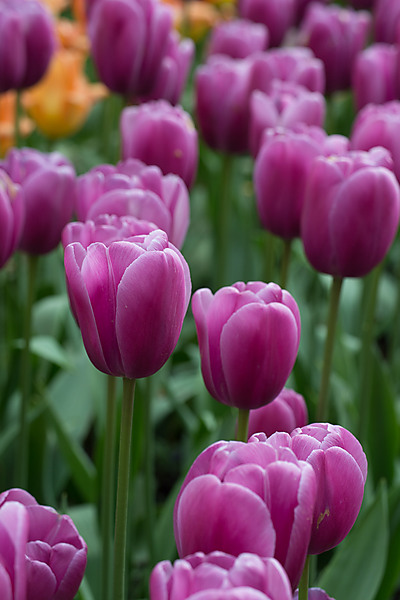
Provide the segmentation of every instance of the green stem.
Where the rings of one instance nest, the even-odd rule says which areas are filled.
[[[309,573],[310,556],[308,555],[304,566],[301,578],[299,584],[299,591],[298,600],[308,600]]]
[[[284,239],[284,249],[282,257],[281,270],[281,288],[286,288],[290,263],[291,253],[292,239]]]
[[[151,416],[152,412],[151,408],[152,406],[152,381],[149,376],[145,381],[146,387],[146,391],[144,399],[145,403],[145,408],[144,415],[145,421],[144,426],[145,434],[144,439],[145,445],[144,450],[145,472],[145,488],[146,510],[146,520],[148,547],[149,556],[151,567],[156,563],[155,552],[154,527],[156,510],[155,509],[154,480],[154,457],[153,432]]]
[[[112,545],[112,537],[114,517],[115,458],[116,422],[116,378],[112,376],[108,376],[107,381],[107,405],[105,435],[102,480],[102,499],[101,516],[102,538],[102,600],[108,600],[111,596]]]
[[[216,207],[217,214],[216,221],[216,287],[220,287],[227,284],[227,261],[229,241],[230,223],[231,189],[231,179],[233,163],[233,156],[228,154],[224,154],[223,158],[221,184],[221,191],[219,197],[219,201]]]
[[[264,256],[265,256],[264,265],[264,281],[269,282],[274,281],[274,276],[275,268],[274,270],[275,262],[275,237],[267,231],[265,233]]]
[[[23,489],[27,489],[28,477],[28,463],[29,429],[27,416],[31,392],[31,371],[30,348],[32,317],[32,310],[34,299],[38,256],[26,254],[27,266],[27,287],[24,320],[24,344],[21,357],[21,398],[19,424],[19,439],[16,472],[17,485]]]
[[[101,140],[102,145],[101,150],[103,153],[105,148],[108,162],[115,163],[119,160],[120,151],[119,147],[118,124],[123,104],[123,100],[116,94],[111,94],[103,101],[103,125],[102,134],[99,139]]]
[[[327,326],[327,332],[323,362],[323,366],[320,390],[319,394],[316,417],[317,421],[322,421],[326,420],[328,413],[328,393],[331,369],[335,339],[335,335],[340,295],[343,279],[339,277],[334,277],[332,281],[330,296],[330,302]]]
[[[238,418],[237,431],[236,440],[246,442],[248,441],[248,426],[250,410],[246,409],[238,409]]]
[[[121,420],[118,474],[115,529],[114,546],[114,569],[113,592],[113,600],[125,600],[126,545],[128,513],[129,482],[132,427],[134,398],[135,380],[123,378],[123,392]]]

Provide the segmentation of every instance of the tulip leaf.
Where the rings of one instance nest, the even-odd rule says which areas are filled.
[[[378,589],[385,571],[385,567],[388,548],[389,534],[386,485],[383,481],[372,504],[366,508],[360,516],[351,532],[338,548],[334,556],[322,573],[318,580],[318,586],[322,588],[331,596],[337,600],[373,600]]]
[[[87,565],[85,572],[85,576],[80,587],[77,597],[80,600],[93,600],[100,597],[100,587],[101,577],[99,577],[99,573],[101,557],[101,547],[100,534],[98,526],[98,516],[95,504],[85,504],[68,508],[68,513],[86,543],[88,548]]]
[[[379,591],[374,600],[386,600],[392,597],[400,576],[400,483],[390,491],[389,498],[389,524],[390,538],[388,550],[388,554],[385,573],[380,586]]]
[[[69,369],[73,366],[71,360],[68,354],[54,337],[44,335],[31,337],[30,345],[30,349],[32,353],[64,369]]]

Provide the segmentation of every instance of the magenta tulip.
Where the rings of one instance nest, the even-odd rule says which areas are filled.
[[[400,213],[400,197],[399,186],[395,177],[388,167],[391,163],[390,154],[382,148],[376,148],[368,152],[349,152],[347,156],[316,157],[310,172],[307,190],[301,218],[301,235],[306,255],[311,264],[316,270],[338,277],[363,277],[383,260],[397,232]]]
[[[239,282],[232,286],[221,288],[214,296],[210,290],[204,288],[196,291],[193,296],[192,305],[200,348],[202,374],[209,393],[220,402],[242,409],[254,409],[271,402],[281,391],[293,367],[297,354],[300,337],[300,316],[296,302],[290,294],[274,283],[252,282],[247,283]]]
[[[351,75],[355,59],[358,53],[365,47],[370,26],[371,18],[368,12],[342,8],[335,6],[326,6],[316,3],[310,5],[302,22],[300,32],[307,46],[311,48],[315,55],[322,60],[325,66],[327,92],[332,92],[349,88],[351,83]]]
[[[8,506],[17,504],[26,510],[28,519],[27,536],[27,542],[25,546],[25,554],[27,585],[26,600],[73,600],[78,590],[86,568],[87,550],[86,544],[78,532],[71,518],[66,515],[60,515],[51,507],[39,505],[29,493],[20,489],[12,489],[0,494],[0,516],[2,510]]]
[[[157,165],[165,175],[172,173],[181,177],[189,188],[192,184],[197,171],[198,153],[198,145],[197,132],[188,113],[180,107],[171,105],[162,99],[135,107],[128,107],[123,110],[120,121],[120,126],[122,142],[122,156],[124,160],[131,158],[138,159],[148,165]]]
[[[0,269],[5,264],[19,244],[25,217],[23,194],[21,188],[18,184],[14,184],[8,176],[5,171],[0,169]]]
[[[247,19],[254,22],[263,24],[268,28],[270,36],[270,46],[279,46],[283,40],[286,33],[290,27],[294,24],[295,16],[295,4],[296,0],[239,0],[238,7],[239,16],[243,19]]]
[[[316,491],[316,481],[314,471],[306,462],[297,460],[293,452],[286,448],[282,452],[254,436],[248,443],[220,441],[210,446],[199,455],[191,467],[184,481],[176,501],[174,515],[174,530],[179,556],[184,557],[190,553],[221,551],[237,556],[245,552],[251,552],[263,557],[273,556],[284,566],[294,590],[300,578],[308,548]]]
[[[230,600],[244,598],[251,600],[292,600],[291,586],[286,573],[278,561],[272,558],[263,558],[254,554],[246,553],[241,554],[237,557],[221,552],[216,551],[206,555],[200,552],[176,561],[172,564],[168,561],[163,561],[157,564],[153,570],[150,579],[150,600],[218,600]]]
[[[359,110],[370,103],[377,104],[382,104],[397,99],[397,67],[399,56],[399,51],[397,47],[393,45],[380,43],[373,45],[358,54],[355,60],[352,77],[352,85],[354,94],[356,109]]]
[[[189,197],[187,187],[179,177],[171,174],[164,177],[157,166],[148,166],[138,160],[130,159],[119,163],[115,166],[111,165],[103,165],[96,167],[84,175],[80,176],[77,181],[77,214],[80,221],[94,220],[102,214],[115,214],[122,217],[128,215],[154,223],[167,233],[170,241],[177,247],[181,247],[185,238],[189,223]]]
[[[208,55],[221,54],[237,59],[243,59],[257,52],[265,51],[268,46],[269,38],[269,32],[267,27],[261,23],[257,23],[244,19],[235,19],[228,21],[223,21],[215,26],[212,30],[208,46]]]
[[[278,448],[290,448],[299,460],[305,460],[313,467],[317,482],[317,491],[311,539],[308,553],[313,554],[319,554],[333,548],[345,538],[354,524],[359,512],[362,502],[367,474],[367,460],[360,443],[351,433],[341,426],[327,423],[316,423],[294,430],[290,435],[285,433],[277,433],[268,438],[268,442]]]
[[[320,588],[309,588],[308,591],[308,600],[335,600],[329,596],[328,595],[325,591]],[[297,589],[293,597],[293,600],[298,600],[298,591]]]
[[[10,149],[1,165],[13,181],[21,186],[23,193],[25,220],[19,243],[19,248],[27,253],[36,255],[50,252],[59,244],[64,226],[70,221],[75,205],[75,172],[72,166],[66,158],[57,152],[46,154],[30,148],[19,149]]]
[[[306,404],[303,396],[290,389],[284,388],[280,393],[273,401],[265,406],[250,411],[248,427],[248,436],[251,437],[254,433],[262,432],[269,436],[276,432],[285,432],[290,433],[296,428],[305,426],[308,422],[308,413]]]
[[[28,3],[24,0],[0,0],[0,7],[0,93],[12,89],[25,89],[37,83],[44,76],[56,46],[55,25],[50,13],[40,1],[32,0]]]
[[[391,44],[394,44],[400,42],[400,3],[396,0],[375,0],[374,13],[374,25],[375,41]]]
[[[308,7],[311,3],[315,3],[318,2],[322,4],[327,4],[329,0],[296,0],[296,23],[300,25],[308,8]]]
[[[159,229],[147,235],[138,235],[127,241],[118,241],[108,244],[94,243],[85,248],[79,243],[69,244],[65,249],[65,263],[67,286],[72,310],[80,328],[86,350],[90,359],[99,370],[107,374],[134,379],[151,375],[161,368],[169,357],[176,345],[190,298],[191,286],[189,270],[186,262],[178,250],[168,242],[167,235]]]
[[[27,568],[25,554],[27,546],[28,537],[29,519],[27,509],[20,502],[11,501],[4,504],[0,505],[0,597],[4,600],[26,600],[27,572]]]

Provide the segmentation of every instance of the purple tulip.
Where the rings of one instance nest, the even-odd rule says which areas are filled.
[[[235,59],[241,59],[246,58],[256,52],[264,51],[268,47],[269,37],[269,32],[267,27],[260,23],[256,23],[243,19],[234,19],[230,21],[223,21],[217,25],[212,29],[208,47],[208,55],[223,54]]]
[[[375,41],[391,44],[399,43],[400,39],[400,3],[396,0],[376,0],[374,8],[374,25]]]
[[[376,146],[382,146],[390,151],[394,165],[394,172],[399,182],[400,179],[400,101],[393,101],[380,105],[370,105],[363,108],[359,113],[354,121],[351,136],[351,148],[355,150],[368,150]]]
[[[335,6],[325,6],[317,3],[310,5],[302,22],[299,34],[304,38],[306,45],[312,49],[315,55],[322,60],[325,66],[326,80],[326,92],[332,92],[349,88],[351,83],[351,75],[355,58],[366,44],[370,26],[371,16],[365,11],[356,11]]]
[[[355,102],[358,111],[369,103],[382,104],[397,99],[396,79],[397,65],[399,57],[399,50],[395,45],[381,43],[373,45],[358,54],[355,60],[352,77]]]
[[[159,229],[147,235],[138,235],[127,241],[116,241],[109,244],[94,243],[85,248],[79,243],[69,244],[65,249],[65,263],[67,288],[73,313],[81,330],[84,344],[90,359],[99,370],[107,374],[135,379],[148,376],[160,369],[169,357],[176,345],[190,298],[191,288],[189,269],[186,262],[178,250],[168,242],[167,235]]]
[[[267,131],[263,138],[263,142],[255,163],[254,174],[254,185],[258,212],[263,228],[284,239],[291,239],[300,235],[300,222],[310,172],[315,158],[321,155],[338,154],[347,153],[349,141],[343,136],[328,136],[321,128],[301,126],[297,126],[294,130],[272,129]]]
[[[28,3],[24,0],[0,0],[0,53],[1,57],[0,70],[0,93],[12,89],[25,89],[37,83],[44,75],[56,46],[55,27],[50,12],[39,2],[32,0]]]
[[[183,179],[188,187],[192,185],[196,175],[198,159],[198,145],[197,132],[188,113],[178,106],[173,106],[164,100],[160,100],[137,106],[127,107],[122,112],[120,123],[122,142],[122,156],[124,160],[131,158],[138,159],[149,165],[157,165],[165,175],[171,173],[178,175]]]
[[[20,249],[30,254],[44,254],[50,252],[59,244],[63,228],[71,218],[75,205],[75,172],[71,164],[59,153],[55,152],[46,154],[30,148],[11,149],[1,165],[13,182],[21,186],[23,193],[25,220],[19,244]]]
[[[247,283],[239,282],[232,286],[221,288],[214,296],[210,290],[205,288],[196,291],[193,296],[192,305],[200,348],[202,374],[209,393],[220,402],[243,409],[254,409],[271,402],[283,388],[295,362],[300,338],[300,316],[296,302],[290,294],[274,283],[252,282]]]
[[[290,448],[299,460],[305,460],[313,467],[317,482],[317,491],[312,531],[308,553],[313,554],[319,554],[335,547],[345,538],[354,524],[359,512],[362,502],[367,474],[367,460],[360,443],[349,431],[338,425],[332,425],[328,423],[316,423],[294,430],[290,435],[285,433],[277,433],[269,438],[268,442],[278,448]]]
[[[91,11],[88,26],[92,56],[101,80],[114,92],[130,97],[136,97],[150,94],[159,78],[162,62],[169,50],[170,36],[172,25],[172,13],[166,5],[156,0],[101,0],[101,2],[96,2]]]
[[[187,188],[183,181],[176,175],[163,176],[161,170],[155,166],[148,166],[138,160],[130,159],[114,165],[102,165],[94,168],[86,174],[79,177],[77,181],[77,213],[79,220],[84,221],[88,219],[95,220],[99,215],[107,213],[122,216],[128,215],[154,223],[167,234],[171,243],[180,248],[185,238],[189,223],[189,197]]]
[[[328,595],[325,591],[320,588],[309,588],[308,591],[308,600],[335,600],[329,596]],[[293,600],[298,600],[298,591],[297,589],[293,597]]]
[[[251,552],[263,557],[274,556],[285,569],[294,590],[300,578],[308,548],[316,491],[316,479],[312,468],[304,461],[299,461],[288,447],[281,451],[254,436],[248,443],[220,441],[210,446],[199,455],[191,467],[183,483],[175,504],[174,517],[174,530],[179,556],[183,557],[194,552],[205,552],[222,551],[238,556],[244,552]]]
[[[363,277],[383,260],[397,232],[400,213],[400,197],[399,186],[393,173],[387,168],[391,162],[389,153],[382,148],[375,148],[369,152],[349,152],[347,156],[316,157],[311,169],[301,219],[301,235],[306,255],[312,266],[318,271],[338,277]]]
[[[0,494],[0,512],[10,505],[18,505],[25,508],[28,517],[27,530],[27,541],[24,549],[27,585],[26,600],[73,600],[78,590],[86,568],[87,548],[83,539],[79,534],[71,518],[66,515],[60,515],[51,507],[39,505],[29,493],[20,489],[12,489]],[[19,533],[15,528],[15,534]]]
[[[252,154],[255,158],[260,148],[263,133],[267,128],[282,127],[290,129],[300,123],[311,126],[322,127],[325,119],[326,102],[324,96],[318,92],[312,92],[303,86],[290,82],[274,80],[271,85],[271,89],[268,94],[258,91],[253,92],[250,103],[249,147]]]
[[[300,24],[310,4],[318,2],[322,4],[326,4],[329,0],[296,0],[296,16],[295,23]]]
[[[270,36],[270,46],[279,46],[289,28],[294,24],[295,16],[295,6],[296,0],[239,0],[238,8],[239,16],[243,19],[247,19],[254,22],[263,24],[268,28]]]
[[[286,573],[278,561],[272,558],[263,558],[254,554],[246,553],[241,554],[237,557],[221,552],[216,551],[206,555],[200,552],[176,561],[172,564],[168,561],[163,561],[157,564],[153,570],[150,579],[150,600],[187,600],[191,599],[216,600],[230,600],[244,598],[251,600],[292,600],[291,586]]]
[[[251,437],[254,433],[262,432],[269,436],[278,431],[290,433],[296,428],[305,426],[308,422],[308,413],[306,404],[303,395],[296,393],[293,389],[284,388],[276,398],[270,403],[265,406],[250,411],[248,427],[248,436]]]
[[[18,502],[10,501],[0,506],[0,597],[4,600],[26,600],[26,587],[27,573],[25,553],[27,545],[29,522],[28,513],[25,507]]]
[[[0,265],[1,269],[18,246],[24,222],[25,213],[24,208],[23,192],[18,184],[14,184],[4,170],[0,170]]]

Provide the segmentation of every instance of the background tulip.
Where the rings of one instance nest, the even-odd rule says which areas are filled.
[[[107,246],[101,243],[93,243],[86,249],[79,243],[69,244],[65,250],[65,263],[67,287],[72,309],[81,331],[85,347],[90,359],[99,370],[111,375],[134,379],[151,375],[161,368],[172,352],[177,342],[190,298],[191,287],[189,269],[180,252],[168,242],[167,235],[159,229],[147,235],[136,236],[129,241],[116,241]]]
[[[291,588],[287,575],[278,561],[272,558],[262,558],[254,554],[244,553],[236,557],[220,552],[213,552],[207,555],[200,552],[176,561],[172,564],[168,561],[163,561],[157,564],[153,570],[150,579],[150,600],[185,600],[191,598],[198,598],[198,594],[202,592],[205,598],[225,597],[224,593],[228,592],[227,598],[237,597],[253,598],[253,593],[256,589],[262,594],[254,598],[274,600],[292,600]]]
[[[396,84],[396,74],[399,51],[394,45],[380,43],[373,45],[358,54],[355,60],[352,77],[352,85],[354,94],[356,109],[359,110],[370,103],[377,104],[382,104],[396,99],[397,95]]]
[[[400,10],[400,4],[395,0],[375,0],[374,13],[374,28],[375,40],[378,42],[382,42],[392,44],[399,42]]]
[[[0,268],[3,267],[18,245],[24,222],[25,216],[23,194],[19,185],[13,183],[6,173],[0,169],[0,263]]]
[[[2,599],[9,600],[26,600],[26,578],[27,580],[25,554],[27,545],[29,521],[28,514],[26,508],[18,502],[11,501],[0,506],[0,594]]]
[[[293,367],[296,358],[300,337],[300,316],[296,302],[290,294],[274,283],[251,282],[247,284],[239,282],[232,286],[222,288],[213,295],[209,289],[197,290],[193,296],[192,305],[200,348],[202,374],[209,393],[220,402],[242,409],[254,409],[271,402],[282,389]]]
[[[214,27],[211,33],[208,45],[208,55],[223,54],[238,59],[242,59],[256,52],[264,51],[268,46],[269,36],[269,32],[267,27],[261,23],[257,23],[244,19],[234,19],[230,21],[224,21]]]
[[[293,389],[284,388],[276,398],[270,403],[265,406],[250,411],[248,433],[249,437],[258,432],[262,432],[269,436],[278,431],[290,433],[297,427],[304,427],[308,422],[308,413],[306,404],[303,395],[296,393]]]
[[[120,122],[120,126],[122,141],[122,159],[134,158],[142,161],[146,164],[159,166],[163,174],[173,173],[180,176],[189,188],[192,184],[197,171],[198,153],[198,145],[197,134],[190,116],[180,107],[174,107],[165,101],[161,100],[134,107],[128,107],[123,110]]]
[[[309,588],[308,591],[308,600],[335,600],[329,596],[328,595],[325,591],[320,588]],[[297,589],[294,595],[293,600],[298,600],[298,591]]]
[[[240,17],[258,23],[262,23],[268,28],[270,36],[270,46],[279,46],[289,28],[293,25],[295,18],[295,0],[239,0],[238,11]]]

